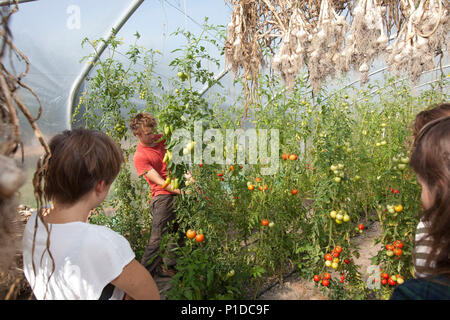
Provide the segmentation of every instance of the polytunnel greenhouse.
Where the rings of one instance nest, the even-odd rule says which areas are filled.
[[[0,296],[2,300],[418,300],[448,300],[450,296],[450,198],[449,5],[445,0],[116,0],[1,0],[0,5],[1,20],[0,133]],[[172,311],[179,316],[202,314],[190,304]],[[258,314],[266,314],[261,302],[251,302]]]

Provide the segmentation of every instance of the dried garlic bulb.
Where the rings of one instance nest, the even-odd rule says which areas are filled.
[[[399,33],[393,44],[387,48],[388,53],[387,62],[390,71],[396,74],[406,71],[410,76],[413,83],[418,83],[420,76],[423,72],[434,68],[434,61],[435,55],[446,50],[447,38],[449,27],[449,21],[448,12],[440,0],[421,0],[416,9],[412,1],[405,5],[409,17],[407,22]]]
[[[334,77],[336,73],[336,64],[340,58],[340,54],[348,28],[348,25],[344,17],[337,15],[334,9],[330,5],[328,0],[323,0],[317,25],[313,32],[310,46],[308,49],[308,61],[309,79],[312,88],[315,92],[319,91],[324,81],[329,77]]]
[[[272,60],[272,68],[280,72],[282,79],[286,84],[288,88],[292,88],[294,86],[296,77],[301,69],[306,63],[307,53],[306,51],[309,46],[309,34],[307,30],[307,26],[298,9],[296,9],[291,17],[288,30],[284,33],[279,50],[274,56]]]
[[[348,72],[351,68],[361,72],[361,80],[364,84],[368,79],[368,72],[372,63],[376,57],[382,53],[387,46],[388,40],[385,30],[386,29],[383,21],[383,17],[387,9],[377,4],[375,0],[360,0],[355,8],[353,12],[353,21],[350,29],[350,33],[346,40],[345,47],[342,53],[342,57],[338,59],[339,63],[339,68],[341,72]]]

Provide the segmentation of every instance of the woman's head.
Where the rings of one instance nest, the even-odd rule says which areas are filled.
[[[424,126],[428,123],[434,120],[444,117],[450,116],[450,103],[444,103],[439,105],[438,105],[422,111],[417,114],[414,121],[413,126],[413,139],[416,140],[419,133]]]
[[[76,202],[89,192],[93,190],[97,183],[104,181],[104,185],[110,185],[119,173],[121,165],[124,160],[121,150],[110,137],[99,131],[90,130],[79,128],[72,130],[67,130],[53,137],[49,144],[51,155],[48,164],[44,180],[44,192],[45,196],[48,201],[55,201],[61,204],[70,205]]]
[[[429,261],[436,260],[437,264],[435,268],[430,268],[429,272],[436,273],[450,274],[450,264],[449,260],[450,244],[450,136],[450,115],[427,123],[418,133],[415,140],[415,147],[412,153],[411,158],[410,165],[417,174],[419,183],[422,185],[422,200],[424,209],[422,218],[427,225],[430,238],[427,240],[432,240],[432,250]]]

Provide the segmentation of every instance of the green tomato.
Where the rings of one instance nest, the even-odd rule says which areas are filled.
[[[394,252],[391,250],[387,250],[386,253],[387,256],[390,257],[394,255]]]
[[[339,177],[335,177],[334,180],[337,184],[338,183],[341,181],[341,178]]]
[[[329,212],[331,213],[329,214],[332,219],[335,219],[337,215],[336,211],[332,210],[334,211]]]
[[[343,221],[346,222],[350,221],[350,219],[349,215],[345,214],[343,218]]]

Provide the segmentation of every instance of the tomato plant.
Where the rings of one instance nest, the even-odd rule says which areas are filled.
[[[217,83],[213,73],[205,67],[208,63],[220,67],[219,61],[211,56],[206,47],[221,48],[209,34],[214,31],[223,36],[223,28],[204,25],[200,36],[179,29],[174,35],[186,38],[186,45],[173,52],[176,56],[170,64],[174,75],[166,84],[153,72],[158,52],[132,45],[126,54],[130,65],[126,66],[114,57],[120,42],[113,38],[109,43],[110,57],[98,61],[81,97],[76,123],[107,132],[124,150],[126,162],[111,190],[111,194],[104,206],[91,218],[91,222],[109,226],[126,237],[139,258],[151,232],[151,216],[148,205],[148,185],[133,175],[132,156],[137,143],[125,123],[140,110],[131,101],[138,98],[157,119],[159,130],[166,140],[168,151],[165,161],[170,171],[168,183],[178,182],[184,193],[177,198],[176,209],[177,223],[182,234],[170,235],[177,240],[184,239],[172,251],[178,255],[176,267],[179,271],[171,281],[172,287],[167,293],[170,299],[243,299],[243,283],[253,291],[256,298],[258,290],[267,278],[280,278],[294,269],[333,299],[365,299],[372,293],[361,275],[366,272],[356,264],[360,249],[356,244],[356,239],[378,222],[382,230],[374,243],[383,247],[372,259],[373,264],[382,267],[380,288],[374,291],[377,298],[388,298],[395,286],[413,277],[412,253],[420,209],[420,190],[413,172],[408,168],[409,150],[405,143],[411,134],[408,128],[416,113],[442,98],[434,87],[413,97],[407,84],[389,76],[380,82],[334,90],[325,88],[313,95],[305,77],[299,76],[292,91],[286,91],[279,76],[262,72],[255,94],[258,98],[245,108],[242,93],[233,100],[220,90],[201,96],[196,88]],[[243,163],[174,163],[173,158],[178,141],[173,133],[179,128],[194,133],[195,123],[200,123],[203,130],[214,128],[226,136],[227,130],[241,130],[243,125],[258,130],[276,129],[279,134],[279,150],[274,151],[278,166],[275,174],[261,175],[262,161],[250,165],[248,153]],[[207,142],[190,140],[183,144],[183,155],[192,155],[196,148],[205,149]],[[232,146],[216,156],[237,155],[244,151]],[[103,213],[105,207],[113,207],[116,215],[110,216]],[[165,255],[165,247],[170,241],[165,238],[159,254]],[[188,169],[195,182],[186,181],[184,175]],[[245,79],[235,78],[236,87],[245,85]],[[137,71],[136,63],[144,64],[144,70]]]

